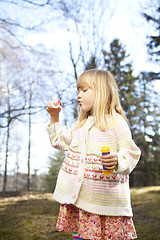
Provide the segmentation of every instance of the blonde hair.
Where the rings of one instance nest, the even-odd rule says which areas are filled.
[[[95,124],[99,129],[104,130],[106,129],[108,124],[107,119],[107,115],[108,115],[110,119],[114,117],[116,113],[118,113],[124,117],[126,119],[125,115],[120,102],[117,85],[115,80],[113,76],[109,71],[105,71],[101,70],[91,69],[81,74],[78,79],[77,84],[77,89],[87,86],[91,88],[95,91],[96,98],[95,103],[93,107],[93,115],[95,123]],[[90,112],[85,112],[81,110],[80,109],[79,119],[78,117],[77,126],[79,127],[83,126],[87,119],[90,114]]]

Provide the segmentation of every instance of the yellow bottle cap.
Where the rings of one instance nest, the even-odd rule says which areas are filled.
[[[101,148],[101,152],[104,153],[110,152],[110,147],[108,146],[104,146]]]
[[[112,173],[112,171],[110,170],[103,170],[103,175],[111,175]]]

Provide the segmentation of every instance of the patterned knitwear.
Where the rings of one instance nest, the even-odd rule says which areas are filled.
[[[58,176],[57,183],[53,196],[54,199],[62,204],[71,204],[90,213],[108,216],[132,216],[132,210],[130,201],[129,180],[129,174],[135,167],[138,162],[140,155],[140,150],[133,141],[129,127],[124,118],[117,113],[112,122],[107,129],[103,131],[98,129],[94,124],[94,120],[92,116],[89,117],[83,127],[79,128],[74,123],[69,130],[62,129],[59,123],[47,127],[52,146],[61,150],[67,150],[66,156],[62,165]],[[101,161],[101,146],[110,146],[111,152],[116,153],[118,157],[118,168],[112,171],[112,175],[103,175],[102,170],[103,172]]]

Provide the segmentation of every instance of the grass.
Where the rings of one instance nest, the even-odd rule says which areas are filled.
[[[156,239],[156,240],[160,239],[160,186],[156,186],[154,187],[148,187],[137,189],[132,189],[131,192],[132,200],[132,204],[134,215],[134,220],[133,218],[136,228],[136,229],[138,236],[138,240],[152,240]]]
[[[23,193],[15,193],[15,196],[4,196],[0,197],[0,240],[42,240],[40,239],[53,240],[55,239],[60,240],[68,240],[72,239],[71,234],[61,233],[57,232],[56,228],[56,224],[59,207],[59,204],[52,200],[52,194],[44,193],[25,192]]]
[[[59,209],[59,204],[52,200],[52,194],[48,193],[34,192],[11,192],[13,193],[0,194],[0,240],[43,240],[41,239],[50,240],[71,240],[72,238],[70,233],[61,233],[56,230],[56,225],[57,217]],[[150,187],[135,189],[131,189],[132,200],[132,204],[134,215],[134,221],[136,228],[138,236],[138,240],[144,240],[159,239],[160,219],[160,186],[156,187]]]

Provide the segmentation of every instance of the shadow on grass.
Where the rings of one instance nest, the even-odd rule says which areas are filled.
[[[57,240],[68,240],[72,239],[71,234],[61,233],[57,232],[56,228],[56,224],[59,208],[59,204],[51,199],[51,194],[50,198],[46,195],[42,193],[44,198],[40,198],[40,194],[33,194],[29,199],[28,194],[23,194],[19,193],[19,194],[10,195],[10,197],[0,196],[0,240],[39,240],[43,239],[52,240],[56,239]]]

